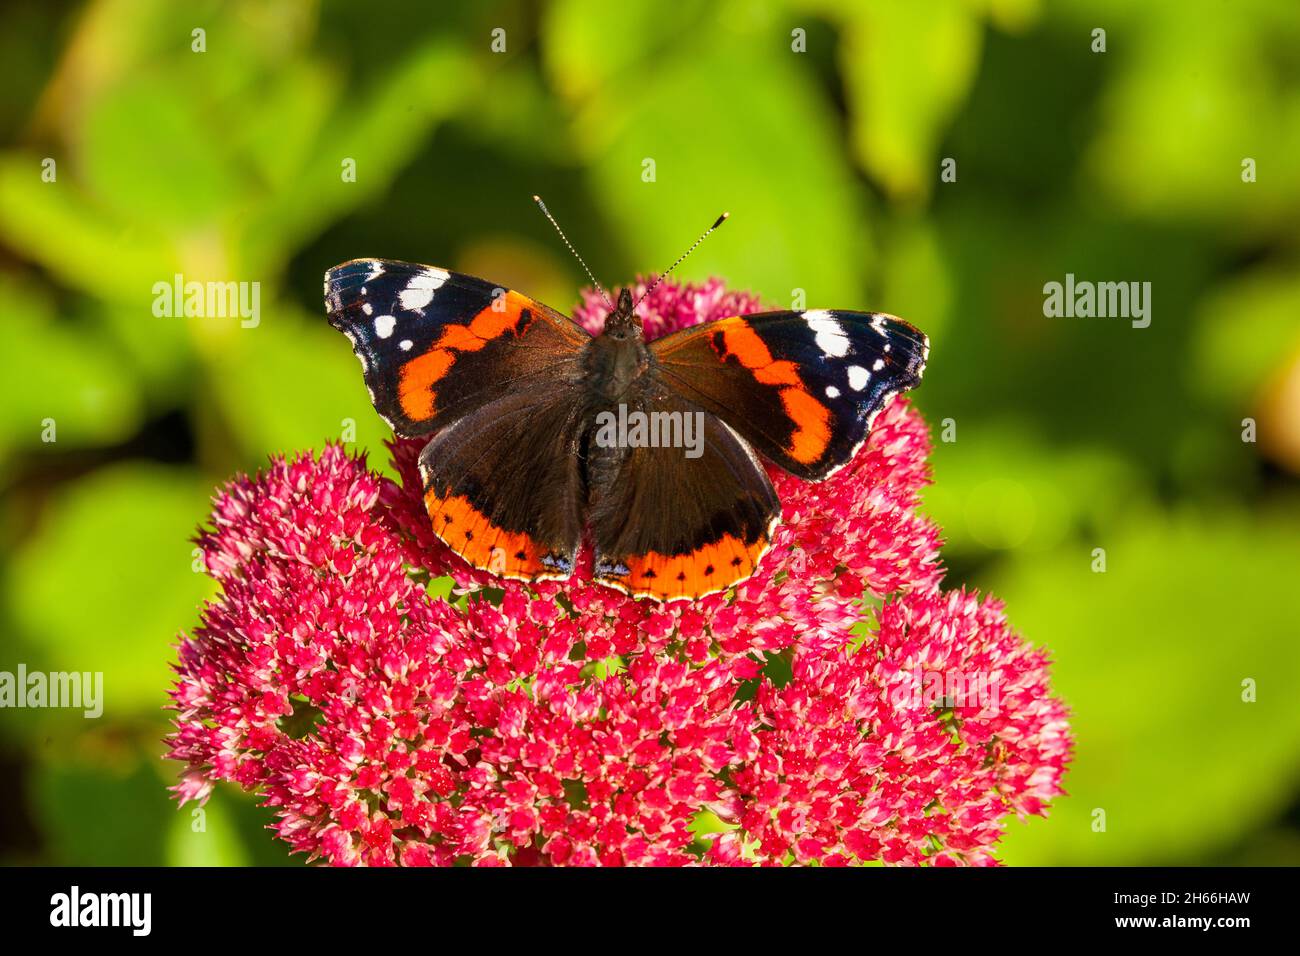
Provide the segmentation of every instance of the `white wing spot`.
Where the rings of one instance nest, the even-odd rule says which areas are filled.
[[[405,339],[399,342],[399,348],[403,351],[407,351],[411,349],[413,345],[413,340]]]
[[[864,368],[860,366],[854,365],[848,367],[847,372],[850,387],[855,391],[861,391],[866,385],[870,377],[870,373]]]
[[[408,287],[399,294],[399,300],[402,308],[411,311],[421,310],[431,302],[435,290],[428,288],[414,288]]]
[[[390,315],[381,315],[374,318],[374,326],[376,334],[381,338],[388,338],[392,333],[396,324],[396,320],[394,316]]]
[[[878,359],[873,363],[872,370],[878,372],[883,369],[885,364],[883,359]]]
[[[427,268],[412,276],[399,295],[401,307],[409,311],[424,309],[431,301],[435,293],[445,282],[450,275],[443,270]]]
[[[367,301],[362,304],[362,310],[364,314],[368,316],[373,313],[373,305]]]
[[[406,286],[406,291],[418,289],[425,289],[436,292],[449,278],[449,272],[431,267],[427,267],[412,275]]]
[[[804,313],[804,318],[810,329],[814,332],[817,346],[827,355],[833,357],[842,357],[848,354],[850,347],[850,341],[837,321],[826,310],[813,310]]]
[[[826,396],[833,399],[839,397],[841,393],[837,387],[833,385],[826,387],[825,392]]]
[[[379,261],[370,261],[368,265],[367,281],[371,281],[383,273],[383,263]]]

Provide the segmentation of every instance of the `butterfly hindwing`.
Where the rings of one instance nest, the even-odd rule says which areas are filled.
[[[799,478],[822,479],[849,460],[865,438],[874,417],[894,395],[918,385],[928,356],[928,338],[905,321],[882,313],[818,310],[802,312],[772,312],[727,318],[696,326],[651,343],[663,380],[681,396],[718,415],[766,457]]]
[[[330,269],[325,276],[325,297],[330,323],[348,336],[362,364],[365,380],[376,408],[399,435],[426,435],[510,392],[573,375],[578,352],[590,336],[568,318],[534,300],[473,277],[428,266],[390,260],[353,260]]]
[[[425,504],[436,534],[471,565],[503,576],[524,579],[566,578],[571,572],[584,524],[584,495],[578,450],[582,427],[570,386],[553,385],[544,389],[513,393],[487,404],[440,431],[421,452],[419,463],[424,484]]]
[[[628,413],[681,415],[700,455],[688,455],[686,443],[667,443],[667,447],[640,446],[629,449],[611,480],[594,493],[590,511],[596,579],[631,594],[665,600],[695,597],[723,589],[751,575],[770,544],[772,530],[780,516],[780,504],[769,478],[753,451],[720,419],[662,389]],[[599,452],[588,449],[588,461]]]

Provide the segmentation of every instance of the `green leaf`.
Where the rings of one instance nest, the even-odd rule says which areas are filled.
[[[211,490],[190,471],[128,463],[99,470],[56,493],[40,517],[39,529],[15,556],[2,588],[22,640],[37,656],[27,661],[30,668],[104,673],[105,717],[114,719],[139,710],[154,711],[164,705],[171,675],[168,665],[179,630],[194,626],[198,604],[213,591],[209,577],[194,571],[191,536],[207,512]]]
[[[271,193],[258,206],[243,235],[245,261],[262,264],[282,261],[294,246],[332,221],[376,198],[425,143],[433,127],[461,106],[479,82],[479,71],[459,47],[438,38],[419,47],[387,72],[380,83],[354,100],[340,104],[322,126],[310,152],[296,151],[302,164],[297,176],[278,178]],[[314,73],[302,76],[301,82],[310,85],[313,110],[335,81]],[[355,181],[343,181],[341,164],[345,157],[356,161]]]
[[[731,287],[757,291],[780,307],[790,308],[797,288],[805,291],[808,308],[861,299],[869,254],[867,200],[840,148],[833,107],[778,28],[757,17],[728,17],[718,11],[641,66],[618,74],[585,103],[576,121],[577,145],[590,157],[591,179],[600,204],[613,222],[636,224],[618,231],[635,269],[645,274],[664,268],[721,210],[731,211],[733,223],[697,250],[681,271],[688,276],[724,275]],[[645,83],[641,71],[653,69],[655,83]],[[575,66],[566,47],[563,69]],[[647,181],[652,162],[655,180]]]
[[[906,198],[928,195],[939,175],[938,145],[943,131],[972,86],[979,62],[982,26],[978,17],[963,0],[945,0],[923,4],[891,2],[857,5],[846,19],[839,61],[844,74],[852,118],[853,145],[865,168],[894,196]]]
[[[91,100],[82,135],[83,160],[78,171],[98,205],[114,211],[123,222],[149,223],[170,233],[216,223],[238,211],[251,186],[232,154],[221,124],[212,123],[199,88],[191,89],[190,75],[146,69]]]
[[[994,579],[991,590],[1006,602],[1011,620],[1030,641],[1047,646],[1054,660],[1052,685],[1070,708],[1077,753],[1064,783],[1069,795],[1056,800],[1047,821],[1034,819],[1028,827],[1013,822],[1002,848],[1007,863],[1027,865],[1177,865],[1204,860],[1285,809],[1298,782],[1294,755],[1300,747],[1300,708],[1295,707],[1291,684],[1299,671],[1300,553],[1294,546],[1300,531],[1293,516],[1249,518],[1233,513],[1208,516],[1189,513],[1173,518],[1148,517],[1098,540],[1013,564]],[[1091,572],[1091,548],[1106,548],[1107,571]],[[1257,683],[1257,702],[1243,702],[1243,681]],[[1105,811],[1106,832],[1093,832],[1095,810]]]
[[[11,347],[0,350],[0,390],[6,411],[0,422],[0,457],[17,447],[44,448],[54,452],[64,448],[106,444],[124,439],[134,431],[142,417],[142,400],[129,374],[97,329],[55,321],[50,303],[38,288],[0,274],[0,316],[8,327],[17,327],[21,320],[24,335]],[[52,433],[54,443],[45,443]]]
[[[559,0],[546,5],[542,12],[542,56],[548,77],[561,95],[575,102],[583,102],[616,80],[624,81],[644,68],[647,60],[700,18],[700,6],[691,4],[668,7],[650,0],[627,0],[617,3],[607,3],[596,0]]]
[[[165,853],[167,866],[245,866],[251,863],[237,819],[228,808],[228,798],[220,790],[202,807],[192,803],[176,808],[167,830]]]
[[[1132,512],[1149,504],[1151,495],[1137,469],[1105,447],[1078,447],[1062,451],[1051,449],[1015,420],[987,420],[962,416],[953,425],[954,442],[941,440],[948,427],[942,418],[932,421],[934,483],[922,491],[924,508],[943,529],[946,555],[986,551],[1048,552],[1065,544],[1082,528],[1122,526]]]
[[[264,308],[264,319],[256,328],[240,329],[231,335],[228,347],[210,356],[209,366],[217,407],[233,428],[242,449],[242,466],[253,470],[264,466],[268,454],[289,453],[345,438],[345,429],[355,429],[355,438],[346,444],[368,450],[374,467],[384,467],[388,457],[382,442],[393,433],[374,411],[357,360],[347,340],[322,319],[311,321],[282,307]]]
[[[1183,220],[1220,220],[1237,232],[1269,224],[1287,229],[1293,224],[1300,186],[1288,171],[1300,147],[1300,102],[1295,93],[1294,64],[1289,53],[1300,41],[1300,19],[1293,4],[1250,4],[1250,14],[1228,13],[1212,0],[1198,0],[1184,4],[1129,5],[1119,20],[1109,20],[1108,52],[1099,55],[1115,73],[1101,105],[1098,134],[1092,138],[1087,156],[1088,180],[1081,188],[1100,193],[1123,208],[1145,215]],[[1255,159],[1256,183],[1242,181],[1242,161]],[[1092,25],[1104,19],[1088,13]]]
[[[30,800],[48,844],[44,861],[56,865],[91,866],[158,866],[164,864],[168,827],[177,809],[155,770],[132,755],[109,761],[102,756],[84,760],[59,759],[38,767]]]
[[[1256,270],[1225,283],[1206,297],[1196,313],[1197,325],[1193,360],[1187,372],[1196,391],[1244,414],[1260,396],[1260,390],[1272,384],[1282,364],[1300,354],[1300,281],[1293,270]]]
[[[81,187],[67,180],[66,165],[55,183],[43,183],[40,176],[40,158],[31,153],[11,153],[0,156],[0,237],[73,288],[101,298],[129,301],[138,306],[142,315],[147,314],[151,284],[170,277],[178,268],[179,260],[169,240],[151,226],[142,225],[125,234],[122,225],[91,202]]]

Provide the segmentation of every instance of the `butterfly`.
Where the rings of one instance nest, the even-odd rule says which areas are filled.
[[[759,455],[801,479],[822,480],[849,461],[867,437],[873,419],[893,396],[920,383],[929,350],[928,337],[901,319],[881,313],[831,310],[780,311],[723,318],[647,342],[629,290],[621,289],[598,335],[593,336],[565,315],[513,290],[464,274],[408,262],[361,258],[329,269],[323,286],[330,323],[352,340],[374,407],[400,437],[430,437],[418,459],[426,507],[436,535],[471,565],[507,578],[541,580],[570,577],[580,543],[589,528],[595,579],[637,598],[691,599],[728,588],[751,575],[770,546],[781,505]],[[614,420],[650,423],[649,428],[606,429]],[[669,438],[687,436],[692,443],[646,440],[646,433]]]

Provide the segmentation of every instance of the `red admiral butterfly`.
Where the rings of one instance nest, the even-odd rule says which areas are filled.
[[[783,311],[724,318],[647,343],[629,291],[623,288],[596,337],[548,306],[475,277],[423,265],[387,260],[350,260],[327,271],[324,286],[330,323],[351,339],[376,409],[400,437],[432,436],[419,458],[427,508],[437,535],[472,566],[522,580],[568,578],[585,528],[591,527],[595,579],[637,597],[671,600],[720,591],[750,576],[770,543],[781,505],[755,450],[796,477],[820,481],[846,463],[865,440],[874,417],[894,395],[919,384],[928,354],[928,338],[908,323],[887,314],[835,310]],[[703,431],[697,458],[679,448],[596,441],[597,418],[612,413],[695,417]]]

